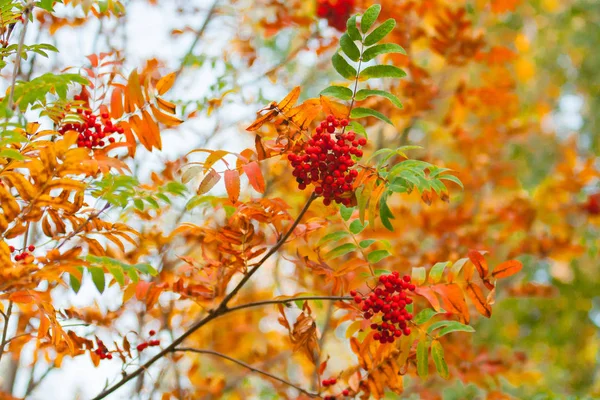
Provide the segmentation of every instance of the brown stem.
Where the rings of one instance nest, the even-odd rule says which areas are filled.
[[[267,372],[254,367],[244,362],[215,351],[203,349],[185,348],[175,348],[172,352],[191,352],[201,354],[207,354],[212,355],[223,358],[235,363],[248,369],[252,371],[263,375],[289,386],[294,388],[299,391],[311,397],[319,397],[318,393],[313,393],[306,390],[284,379]]]
[[[21,61],[21,55],[24,44],[27,27],[29,20],[29,16],[32,10],[33,6],[33,2],[29,1],[23,11],[22,15],[24,19],[23,26],[19,39],[15,62],[13,72],[8,101],[8,108],[13,109],[14,105],[14,94],[16,83],[17,77],[20,69]]]
[[[208,323],[217,318],[231,311],[251,307],[250,305],[244,305],[231,308],[227,308],[227,303],[234,297],[250,278],[270,256],[277,252],[289,237],[292,233],[309,208],[311,203],[318,197],[313,193],[296,219],[292,224],[288,230],[282,237],[248,273],[242,279],[235,287],[230,294],[225,297],[217,307],[209,311],[209,314],[195,322],[191,327],[169,345],[150,359],[137,369],[129,374],[124,375],[120,381],[98,394],[93,400],[98,400],[103,399],[134,378],[146,371],[152,365],[166,355],[170,353],[188,337]],[[252,307],[264,304],[272,304],[276,302],[280,303],[294,301],[294,299],[290,299],[283,301],[271,301],[252,303]]]
[[[4,350],[7,343],[8,343],[7,338],[9,320],[12,313],[13,302],[11,301],[10,300],[6,313],[3,313],[4,319],[4,325],[2,334],[2,338],[0,342],[0,360],[1,360],[4,353]]]

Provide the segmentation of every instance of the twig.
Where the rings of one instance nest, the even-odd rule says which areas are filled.
[[[354,298],[347,296],[302,296],[298,297],[283,299],[277,299],[261,301],[250,303],[228,308],[227,311],[230,312],[237,311],[243,309],[257,307],[265,305],[276,304],[285,304],[297,301],[321,300],[334,301],[352,300]]]
[[[95,212],[89,215],[86,221],[64,238],[63,241],[56,246],[55,249],[59,249],[65,244],[72,238],[83,230],[88,223],[91,222],[92,219],[96,218],[102,213],[110,207],[110,203],[107,202],[107,203],[102,209]]]
[[[0,342],[0,360],[1,360],[4,353],[4,350],[7,343],[7,337],[9,321],[12,311],[13,303],[14,302],[10,301],[5,314],[4,315],[4,325],[3,329],[2,338]]]
[[[223,315],[232,311],[265,304],[281,303],[293,301],[295,299],[279,300],[272,300],[263,302],[251,303],[253,305],[243,305],[228,309],[227,304],[239,291],[250,278],[270,256],[277,252],[289,237],[305,214],[309,208],[311,203],[318,197],[313,193],[296,219],[292,224],[288,230],[276,244],[271,249],[244,277],[232,291],[230,294],[225,297],[217,307],[209,311],[209,314],[195,322],[191,327],[169,345],[162,350],[137,369],[129,374],[124,375],[120,381],[109,387],[92,399],[99,400],[104,398],[112,393],[128,382],[144,372],[152,365],[166,355],[170,353],[187,338],[205,325]]]
[[[214,0],[214,1],[203,23],[200,28],[197,32],[195,38],[187,52],[184,56],[178,69],[176,72],[176,76],[180,75],[184,68],[185,62],[188,57],[193,53],[194,49],[203,35],[207,28],[209,23],[213,16],[216,10],[219,0]]]
[[[13,100],[17,77],[20,69],[21,61],[21,55],[24,44],[25,37],[29,20],[29,15],[31,12],[34,4],[30,1],[25,7],[22,15],[24,18],[23,27],[19,39],[15,62],[13,72],[8,101],[8,108],[13,109],[14,105]]]
[[[294,388],[299,391],[311,397],[319,397],[318,393],[310,392],[284,379],[267,372],[254,367],[244,362],[218,352],[210,350],[189,348],[175,348],[172,352],[191,352],[201,354],[207,354],[212,355],[226,359],[250,370],[268,377],[279,382]]]

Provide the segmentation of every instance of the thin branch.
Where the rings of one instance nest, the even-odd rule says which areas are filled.
[[[27,27],[29,20],[29,16],[33,8],[33,2],[29,1],[24,10],[22,15],[24,19],[23,26],[19,40],[13,72],[8,101],[8,107],[12,110],[14,106],[13,100],[17,77],[20,69],[21,61],[21,55],[24,44]]]
[[[215,351],[202,349],[186,348],[175,348],[172,352],[191,352],[201,354],[207,354],[212,355],[226,359],[250,370],[268,377],[279,382],[289,386],[311,397],[319,397],[318,393],[310,392],[284,379],[274,375],[268,372],[258,369],[244,362]]]
[[[166,355],[170,353],[187,338],[205,325],[223,315],[235,310],[267,304],[273,304],[273,302],[277,302],[281,303],[293,301],[293,299],[284,300],[273,300],[264,302],[250,303],[253,305],[243,305],[228,309],[227,304],[239,291],[250,278],[270,256],[277,252],[289,237],[297,226],[309,208],[311,203],[318,197],[313,193],[310,197],[298,216],[294,221],[288,230],[263,258],[250,270],[232,291],[230,294],[225,297],[217,307],[209,311],[209,314],[195,322],[191,327],[169,345],[162,350],[133,372],[127,374],[117,383],[107,388],[91,400],[99,400],[104,398],[114,392],[122,386],[147,370],[152,365]]]
[[[278,299],[261,301],[250,303],[240,305],[228,308],[227,311],[230,312],[237,311],[243,309],[256,307],[273,304],[286,304],[297,301],[321,300],[332,301],[336,301],[351,300],[354,298],[347,296],[301,296],[303,297],[298,297],[283,299]]]
[[[102,213],[110,207],[110,203],[107,202],[107,203],[102,209],[95,212],[89,215],[86,221],[64,238],[63,241],[56,246],[55,249],[59,249],[65,244],[72,238],[83,230],[88,223],[91,222],[92,219],[96,218]]]
[[[180,75],[184,68],[185,62],[188,57],[192,55],[195,48],[201,38],[206,30],[213,16],[216,11],[219,0],[214,0],[214,1],[203,23],[200,28],[197,32],[195,38],[187,52],[184,56],[181,62],[180,66],[176,72],[176,76]]]
[[[4,325],[2,334],[2,338],[0,342],[0,360],[1,360],[4,353],[4,350],[7,343],[7,337],[9,321],[12,312],[13,304],[13,303],[14,302],[10,301],[6,312],[4,315]]]

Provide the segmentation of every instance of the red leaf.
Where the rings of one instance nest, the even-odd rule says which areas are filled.
[[[487,262],[483,256],[479,251],[473,250],[469,250],[468,255],[469,258],[473,264],[477,269],[480,276],[483,280],[487,276],[488,272],[489,272]]]
[[[240,178],[238,170],[226,170],[224,173],[224,177],[226,189],[229,197],[230,201],[235,204],[239,198],[240,190]]]
[[[243,165],[244,171],[248,177],[249,182],[256,191],[260,193],[264,193],[265,189],[265,182],[260,167],[256,161]]]
[[[504,262],[497,266],[494,270],[492,276],[499,279],[508,277],[513,275],[519,272],[522,268],[522,263],[516,260],[511,260]]]

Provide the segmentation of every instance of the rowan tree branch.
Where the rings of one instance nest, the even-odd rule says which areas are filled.
[[[310,392],[298,386],[297,385],[277,376],[263,370],[254,367],[244,362],[231,357],[221,353],[212,350],[189,348],[175,348],[172,352],[191,352],[201,354],[207,354],[212,355],[226,359],[250,370],[268,377],[279,382],[289,386],[311,397],[317,397],[320,395],[317,393]]]
[[[317,196],[313,193],[309,198],[300,213],[286,232],[277,242],[242,279],[226,297],[221,301],[217,307],[209,311],[209,314],[195,322],[192,326],[169,345],[147,361],[136,370],[128,374],[124,375],[120,381],[109,387],[92,399],[99,400],[104,398],[117,390],[128,382],[144,372],[152,365],[166,355],[172,352],[187,338],[205,325],[223,315],[236,310],[267,304],[282,303],[294,301],[294,299],[278,300],[271,300],[263,302],[249,303],[253,305],[244,305],[231,308],[227,308],[227,304],[239,291],[258,270],[270,256],[277,252],[293,232]]]
[[[11,300],[8,305],[6,313],[3,313],[4,321],[4,325],[2,334],[2,338],[0,342],[0,360],[1,360],[4,353],[4,350],[7,343],[8,343],[7,338],[8,329],[9,321],[12,311],[13,303]]]
[[[34,6],[32,1],[29,1],[25,7],[22,14],[24,21],[22,30],[19,39],[13,73],[8,100],[8,108],[13,109],[14,105],[14,93],[17,79],[20,68],[21,62],[21,57],[22,51],[24,44],[26,33],[29,20],[29,16]]]

